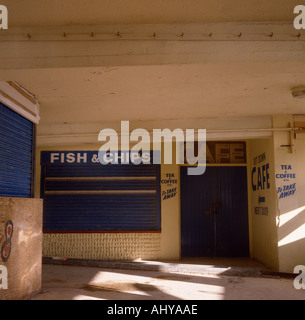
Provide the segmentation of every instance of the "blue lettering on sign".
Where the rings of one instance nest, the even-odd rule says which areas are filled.
[[[254,211],[256,215],[259,215],[268,216],[268,207],[256,207],[258,206],[254,207]]]
[[[292,165],[281,165],[281,171],[283,172],[278,173],[277,172],[275,176],[279,181],[281,183],[286,183],[281,186],[278,187],[277,190],[279,200],[293,196],[296,192],[296,183],[291,183],[292,181],[296,179],[296,175],[293,171]]]
[[[173,188],[172,188],[162,192],[162,199],[165,200],[175,197],[177,194],[177,187]]]
[[[269,166],[269,162],[268,164],[261,166],[257,167],[253,167],[252,172],[252,190],[255,191],[261,190],[270,189],[270,181]]]
[[[263,197],[259,196],[258,201],[259,204],[264,203],[265,203],[266,199],[265,201],[265,197]]]
[[[296,191],[296,183],[293,184],[287,185],[286,185],[282,187],[278,187],[277,193],[279,194],[279,199],[286,198],[294,195]]]
[[[284,179],[284,181],[289,181],[289,179],[294,179],[296,178],[296,174],[291,172],[292,168],[292,166],[290,165],[281,165],[281,170],[285,171],[282,173],[277,173],[276,176],[277,179]],[[291,171],[289,172],[287,174],[287,171]]]
[[[165,200],[172,198],[174,198],[177,194],[177,187],[173,187],[174,184],[175,186],[178,182],[178,181],[173,173],[166,173],[166,178],[161,180],[161,184],[163,185],[167,185],[167,186],[169,189],[162,191],[162,199]]]

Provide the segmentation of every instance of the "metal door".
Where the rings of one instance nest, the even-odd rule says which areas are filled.
[[[182,257],[204,257],[208,256],[223,257],[249,257],[249,251],[248,210],[247,193],[247,172],[246,167],[207,167],[206,174],[199,176],[187,176],[187,167],[181,167],[181,227],[182,249]]]

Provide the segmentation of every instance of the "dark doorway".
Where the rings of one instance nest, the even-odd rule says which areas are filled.
[[[248,215],[247,168],[234,166],[230,167],[207,167],[205,174],[198,176],[187,176],[187,166],[181,167],[181,227],[182,257],[249,257],[249,236]]]

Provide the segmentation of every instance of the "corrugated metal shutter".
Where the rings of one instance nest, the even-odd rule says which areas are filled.
[[[29,198],[32,196],[33,172],[33,149],[34,124],[0,103],[0,197],[14,197]]]
[[[80,164],[75,163],[67,165],[50,164],[44,161],[50,157],[50,152],[42,152],[42,196],[44,200],[44,232],[86,232],[121,231],[160,231],[160,166],[154,165],[122,165]]]

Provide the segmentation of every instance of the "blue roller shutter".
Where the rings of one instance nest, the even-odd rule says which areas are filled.
[[[33,123],[18,114],[0,103],[0,197],[13,197],[28,198],[32,197],[33,191],[33,155],[34,127]]]
[[[160,218],[160,165],[104,165],[92,163],[53,164],[49,162],[51,152],[41,152],[42,163],[41,195],[44,200],[44,232],[87,232],[138,231],[160,231],[161,227]],[[92,158],[93,153],[81,151],[81,155],[91,155],[85,158]],[[79,152],[61,152],[60,154],[75,154]]]

